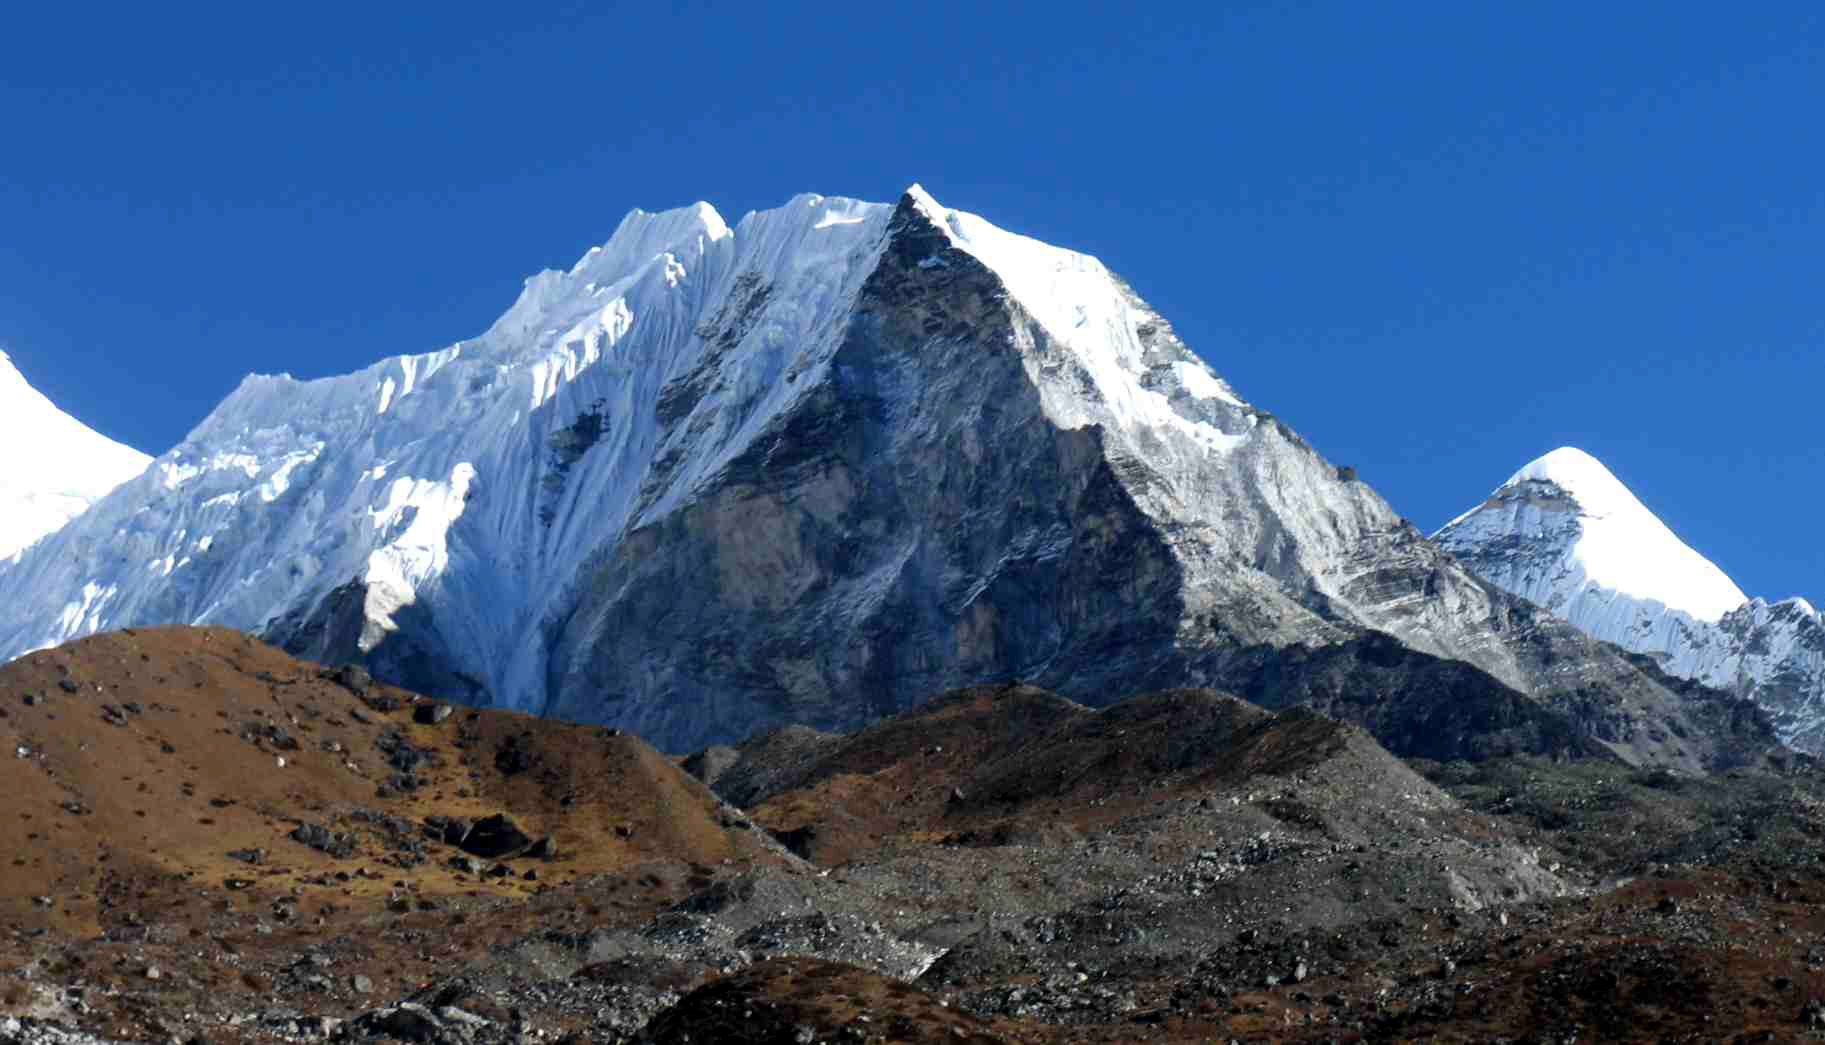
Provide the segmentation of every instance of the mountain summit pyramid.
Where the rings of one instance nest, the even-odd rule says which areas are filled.
[[[1633,625],[1617,625],[1598,619],[1605,613],[1628,612],[1656,604],[1696,619],[1715,622],[1748,599],[1719,568],[1683,543],[1598,460],[1580,449],[1564,446],[1537,459],[1510,477],[1486,503],[1448,524],[1438,536],[1455,551],[1467,550],[1474,535],[1484,533],[1551,535],[1560,557],[1549,565],[1535,557],[1507,560],[1511,571],[1485,577],[1512,592],[1536,601],[1588,632],[1622,632]],[[1538,496],[1506,496],[1532,490]]]
[[[119,484],[141,473],[152,460],[147,455],[106,438],[57,408],[49,399],[33,388],[4,352],[0,352],[0,561],[11,557],[28,545],[57,530]]]
[[[627,727],[674,751],[789,721],[844,729],[968,683],[1021,680],[1100,706],[1145,689],[1211,682],[1265,695],[1287,691],[1274,650],[1341,649],[1376,671],[1401,658],[1364,638],[1382,631],[1418,656],[1469,661],[1493,689],[1560,708],[1623,757],[1694,768],[1729,761],[1728,743],[1683,699],[1615,653],[1475,578],[1273,416],[1244,402],[1123,282],[1093,258],[1028,239],[941,204],[915,185],[893,206],[807,194],[729,225],[706,203],[657,214],[635,211],[570,269],[535,275],[509,310],[480,337],[336,378],[250,377],[176,449],[0,575],[0,656],[137,623],[226,625],[258,632],[295,653],[328,662],[362,661],[383,678],[448,697]]]
[[[1541,457],[1516,473],[1477,507],[1449,523],[1434,538],[1480,576],[1503,589],[1537,603],[1594,637],[1655,658],[1666,672],[1756,700],[1767,710],[1784,742],[1811,753],[1825,753],[1825,620],[1801,598],[1774,603],[1749,598],[1716,566],[1684,544],[1593,456],[1568,446]]]

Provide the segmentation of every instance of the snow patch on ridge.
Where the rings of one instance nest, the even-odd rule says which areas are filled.
[[[868,220],[872,205],[847,200],[843,201],[829,201],[822,215],[812,227],[814,231],[821,231],[835,226],[859,224]],[[819,198],[818,203],[826,202]]]
[[[472,463],[458,463],[448,480],[429,480],[400,477],[391,484],[384,502],[367,513],[376,533],[387,534],[399,529],[398,535],[370,554],[366,571],[368,620],[384,631],[395,630],[393,615],[401,608],[414,602],[421,586],[444,570],[449,558],[448,534],[463,512],[477,471]]]
[[[59,623],[66,634],[86,633],[101,630],[104,611],[109,603],[118,593],[118,585],[103,586],[92,581],[84,585],[79,599],[66,604],[59,615]],[[56,644],[47,642],[46,646]]]
[[[535,410],[556,396],[560,387],[575,381],[580,373],[599,362],[632,328],[635,317],[624,297],[617,297],[600,310],[574,326],[558,339],[558,347],[545,357],[530,366],[531,399],[530,408]],[[676,282],[668,266],[667,281],[673,287]]]
[[[276,500],[290,488],[292,475],[300,467],[316,460],[324,448],[324,444],[319,441],[309,448],[284,455],[277,467],[257,488],[257,493],[263,502],[270,503]]]
[[[1200,363],[1178,362],[1173,367],[1183,386],[1189,393],[1198,398],[1213,399],[1238,407],[1246,406],[1232,391],[1205,366]],[[1251,413],[1250,420],[1255,419]]]
[[[906,191],[916,207],[957,246],[995,272],[1015,299],[1054,340],[1069,347],[1091,376],[1115,422],[1128,429],[1159,427],[1177,429],[1211,452],[1224,453],[1246,443],[1247,435],[1226,433],[1212,424],[1190,418],[1173,408],[1167,396],[1140,383],[1147,362],[1140,328],[1157,318],[1139,308],[1120,290],[1116,278],[1098,259],[1001,229],[976,215],[945,208],[916,183]],[[1173,365],[1183,390],[1196,399],[1217,400],[1232,407],[1243,405],[1202,361],[1193,359]],[[1081,397],[1052,394],[1041,382],[1049,414],[1063,426],[1080,428],[1105,419],[1092,416]]]

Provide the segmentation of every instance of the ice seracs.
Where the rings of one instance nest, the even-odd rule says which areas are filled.
[[[104,437],[59,409],[29,384],[4,351],[0,351],[0,560],[9,559],[34,542],[62,527],[111,490],[145,470],[152,458],[134,449]]]
[[[1449,523],[1434,538],[1487,581],[1541,605],[1592,636],[1656,658],[1666,672],[1740,694],[1765,706],[1787,744],[1812,752],[1825,751],[1825,624],[1808,603],[1796,598],[1773,604],[1746,596],[1719,568],[1682,542],[1599,461],[1580,449],[1565,447],[1546,454],[1515,473],[1481,504]]]

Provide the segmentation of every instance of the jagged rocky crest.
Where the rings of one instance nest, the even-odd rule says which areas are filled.
[[[1594,457],[1574,448],[1561,448],[1522,468],[1480,505],[1443,528],[1435,539],[1475,573],[1503,589],[1537,603],[1594,637],[1652,657],[1663,671],[1753,700],[1767,712],[1783,742],[1809,754],[1825,753],[1825,619],[1801,598],[1773,602],[1748,598],[1718,568],[1682,543]]]
[[[655,215],[636,212],[568,272],[544,272],[480,338],[329,380],[251,377],[177,449],[0,575],[0,656],[134,623],[196,623],[245,627],[316,660],[365,662],[380,676],[436,694],[631,728],[675,751],[789,721],[845,729],[963,684],[1020,679],[1099,705],[1145,689],[1191,684],[1259,688],[1278,651],[1341,648],[1372,657],[1371,632],[1385,632],[1414,657],[1465,661],[1474,681],[1543,705],[1619,757],[1694,769],[1741,760],[1756,738],[1708,731],[1709,713],[1613,651],[1474,577],[1278,420],[1238,398],[1129,287],[1092,258],[1015,236],[913,188],[894,207],[807,195],[729,227],[706,204]]]

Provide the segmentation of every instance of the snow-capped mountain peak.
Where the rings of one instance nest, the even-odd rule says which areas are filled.
[[[1541,605],[1593,637],[1657,658],[1665,671],[1754,699],[1767,709],[1784,741],[1810,753],[1825,751],[1825,622],[1805,599],[1793,598],[1773,604],[1746,596],[1721,569],[1681,541],[1595,457],[1568,446],[1541,457],[1515,473],[1485,501],[1445,526],[1434,539],[1486,581]]]
[[[144,471],[151,458],[135,449],[110,440],[58,409],[48,398],[33,388],[4,351],[0,351],[0,561],[12,557],[29,545],[61,527],[120,484]]]
[[[364,661],[378,676],[436,695],[627,727],[678,751],[786,721],[846,727],[963,684],[1019,678],[1097,700],[1142,688],[1249,677],[1267,650],[1350,642],[1372,629],[1426,655],[1467,659],[1504,684],[1541,697],[1630,674],[1627,666],[1562,625],[1520,613],[1420,536],[1365,484],[1326,461],[1283,422],[1241,400],[1130,287],[1093,257],[1016,234],[941,204],[915,185],[893,205],[807,194],[728,224],[707,204],[627,215],[607,242],[567,267],[535,274],[502,317],[474,339],[322,380],[252,377],[150,470],[0,572],[0,658],[102,629],[172,623],[238,626],[322,662]],[[1636,748],[1694,765],[1711,756],[1643,732]],[[1674,698],[1645,679],[1634,686],[1663,704]]]
[[[1562,447],[1538,458],[1512,475],[1494,495],[1539,484],[1562,491],[1569,500],[1569,511],[1576,516],[1577,536],[1567,550],[1568,560],[1582,570],[1590,584],[1638,599],[1654,601],[1712,623],[1747,601],[1747,596],[1714,564],[1684,543],[1595,457],[1576,447]],[[1556,509],[1549,494],[1524,497],[1523,502],[1549,516]]]

